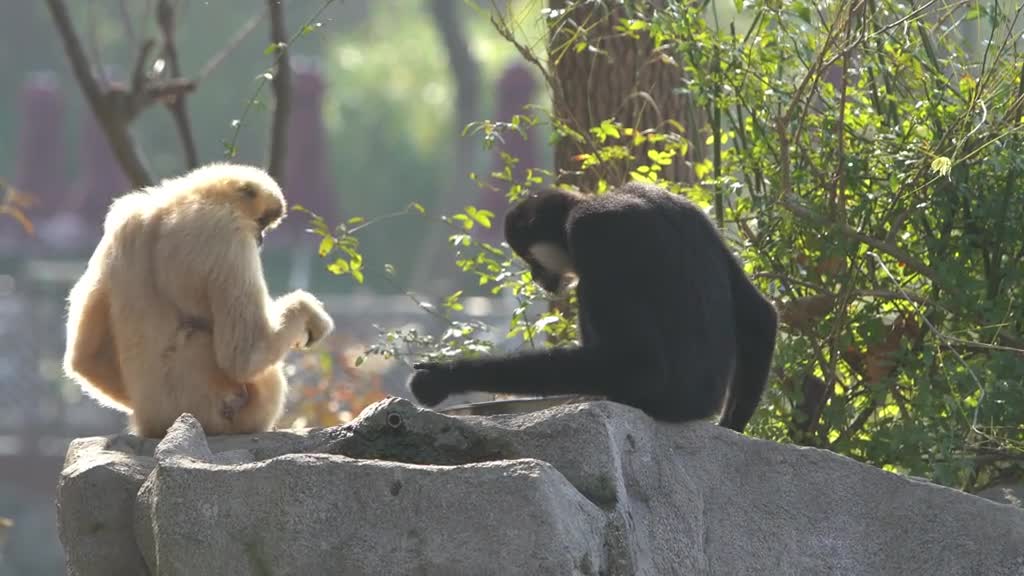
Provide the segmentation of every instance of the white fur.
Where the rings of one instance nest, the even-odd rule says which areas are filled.
[[[258,228],[253,217],[254,205],[276,205],[284,213],[284,200],[276,183],[259,168],[219,164],[203,167],[181,177],[121,197],[111,205],[104,227],[104,234],[83,275],[70,292],[64,371],[101,403],[130,413],[133,429],[144,436],[160,437],[180,414],[190,411],[201,423],[208,434],[249,433],[270,429],[281,413],[286,385],[281,362],[287,350],[315,342],[333,330],[332,321],[314,296],[298,290],[275,300],[268,294],[255,238]],[[244,393],[249,399],[230,420],[221,413],[224,404]],[[259,191],[259,198],[246,200],[238,193],[241,183],[253,183]],[[194,329],[183,318],[198,318],[208,323],[207,329]]]
[[[570,274],[574,272],[571,259],[568,253],[561,247],[552,243],[538,243],[531,246],[529,250],[534,259],[547,271],[559,274]]]

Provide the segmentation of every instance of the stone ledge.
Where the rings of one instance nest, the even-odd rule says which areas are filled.
[[[572,404],[526,414],[482,417],[441,415],[393,397],[368,407],[358,419],[343,427],[207,439],[195,419],[184,414],[160,443],[127,435],[75,440],[70,447],[58,490],[58,517],[70,574],[710,574],[984,574],[997,576],[1024,574],[1024,511],[939,486],[906,479],[825,451],[756,440],[704,422],[677,425],[657,423],[635,409],[608,402]]]

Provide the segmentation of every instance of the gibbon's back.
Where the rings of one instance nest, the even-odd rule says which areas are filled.
[[[131,354],[146,357],[155,352],[146,349],[146,344],[158,341],[168,342],[174,334],[151,334],[154,327],[173,326],[176,313],[170,303],[161,296],[156,281],[155,258],[154,250],[159,229],[159,218],[152,218],[157,208],[151,193],[135,192],[118,199],[113,203],[105,224],[105,237],[101,242],[115,248],[109,251],[106,266],[110,281],[112,326],[132,328],[114,334],[118,355],[122,360]],[[123,374],[127,381],[143,378],[146,374]],[[122,366],[137,364],[122,362]]]

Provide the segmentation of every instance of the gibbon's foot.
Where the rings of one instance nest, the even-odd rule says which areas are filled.
[[[222,417],[231,422],[237,414],[248,404],[250,398],[246,384],[242,384],[239,390],[233,394],[229,396],[223,401],[220,413]]]
[[[445,376],[442,372],[440,363],[427,362],[414,365],[415,372],[409,382],[409,389],[417,401],[424,406],[431,407],[438,405],[448,397],[449,389],[445,381]]]

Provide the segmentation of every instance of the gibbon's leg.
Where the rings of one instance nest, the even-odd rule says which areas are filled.
[[[130,402],[119,366],[111,325],[109,292],[103,278],[97,278],[98,274],[88,271],[71,290],[69,301],[66,349],[64,359],[64,370],[100,400],[104,404],[123,410],[129,410]]]
[[[284,375],[280,365],[273,366],[247,383],[233,380],[217,365],[212,334],[208,331],[199,331],[186,327],[178,331],[173,344],[168,346],[160,356],[164,363],[162,371],[164,384],[148,390],[140,398],[132,417],[133,428],[140,434],[149,437],[161,437],[182,413],[190,413],[198,419],[207,435],[213,435],[262,432],[268,430],[280,414],[284,399]]]
[[[767,383],[775,347],[778,325],[777,313],[773,306],[757,289],[744,274],[738,263],[733,261],[732,275],[737,339],[737,366],[728,394],[728,399],[719,424],[742,433],[755,412]]]
[[[716,252],[717,232],[698,211],[674,210],[671,205],[656,209],[590,212],[576,219],[568,238],[579,279],[578,291],[582,317],[587,317],[604,362],[607,394],[610,400],[637,407],[661,421],[685,421],[711,417],[721,410],[727,387],[733,373],[736,351],[728,265]]]
[[[284,406],[286,383],[282,364],[277,364],[260,375],[247,385],[247,402],[231,419],[228,426],[229,432],[235,434],[255,433],[270,430],[281,415]]]
[[[197,355],[199,358],[190,358],[184,363],[180,358],[176,360],[184,368],[194,370],[194,366],[200,365],[206,367],[203,371],[209,375],[208,382],[205,386],[213,392],[213,401],[210,406],[204,406],[204,412],[207,407],[210,411],[211,426],[218,420],[212,412],[217,411],[228,427],[235,418],[250,402],[250,387],[248,383],[232,381],[218,366],[213,350],[214,344],[210,327],[205,324],[187,321],[182,324],[177,333],[178,347],[189,355]],[[216,401],[220,399],[218,408]]]

